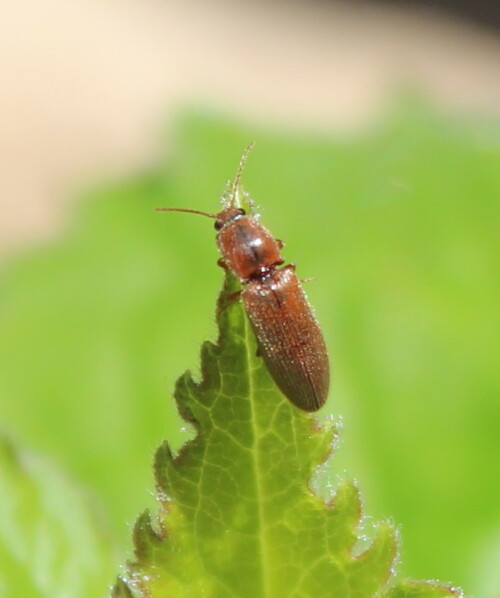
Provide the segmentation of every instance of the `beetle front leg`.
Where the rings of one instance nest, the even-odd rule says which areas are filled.
[[[218,259],[217,264],[220,267],[227,271],[229,268],[229,267],[225,260],[222,257]]]

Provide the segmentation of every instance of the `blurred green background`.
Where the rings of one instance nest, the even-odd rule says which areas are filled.
[[[286,243],[285,256],[297,264],[300,276],[317,278],[306,287],[325,332],[335,373],[331,395],[324,412],[344,417],[343,442],[332,463],[334,473],[358,479],[368,516],[392,518],[401,527],[403,572],[416,577],[451,580],[475,591],[497,567],[486,560],[496,553],[500,518],[498,358],[498,213],[500,151],[497,134],[488,128],[449,121],[418,102],[405,100],[385,123],[356,139],[273,134],[193,112],[180,120],[173,157],[144,175],[100,188],[79,203],[64,238],[44,244],[10,262],[2,272],[0,316],[0,370],[1,420],[12,436],[54,459],[89,489],[102,504],[110,529],[122,548],[130,546],[128,523],[152,500],[151,458],[155,447],[166,437],[177,447],[185,434],[168,396],[175,380],[187,367],[196,369],[200,342],[214,336],[213,310],[221,278],[211,222],[184,214],[156,214],[152,208],[161,205],[215,210],[226,180],[233,176],[241,151],[250,139],[258,141],[244,176],[245,187],[262,207],[263,222]]]
[[[326,336],[334,369],[331,396],[321,416],[343,417],[343,440],[331,463],[333,479],[346,475],[358,481],[368,517],[390,517],[401,529],[402,574],[453,582],[480,598],[500,598],[500,529],[499,276],[500,120],[479,110],[453,111],[408,92],[370,124],[355,110],[349,117],[355,126],[341,127],[342,110],[330,121],[326,115],[325,98],[308,96],[307,106],[319,109],[315,126],[296,121],[283,102],[283,117],[272,125],[246,111],[236,119],[231,108],[173,111],[159,148],[138,160],[126,158],[112,182],[105,173],[117,170],[109,163],[85,176],[84,192],[67,210],[63,229],[36,243],[19,244],[2,261],[0,276],[0,431],[17,447],[53,464],[67,479],[59,495],[79,495],[91,514],[88,529],[108,546],[99,560],[100,575],[109,582],[131,548],[130,526],[140,511],[154,504],[151,464],[154,450],[165,437],[176,447],[190,435],[174,410],[170,395],[175,379],[187,368],[197,370],[200,343],[215,334],[214,304],[222,280],[211,222],[191,215],[154,213],[158,205],[215,211],[226,181],[234,175],[242,150],[251,140],[256,142],[244,175],[244,186],[261,208],[262,222],[287,243],[284,252],[303,278],[314,277],[306,289]],[[0,555],[13,537],[5,500],[0,509]],[[40,487],[53,486],[53,473],[36,475]],[[32,212],[11,201],[10,210],[28,218]],[[266,82],[270,106],[279,81]],[[3,239],[15,230],[6,211]],[[60,514],[75,512],[74,499],[68,499]],[[37,170],[24,171],[25,181],[37,181]],[[0,579],[12,572],[0,558]],[[50,172],[50,160],[41,159],[39,172]],[[88,543],[73,557],[77,570]],[[10,468],[10,457],[0,457],[0,471]],[[72,545],[82,532],[72,531],[66,541]],[[64,144],[54,158],[67,159]],[[210,100],[183,105],[214,105]],[[89,134],[99,137],[99,129],[92,126]],[[332,106],[343,100],[332,96]]]

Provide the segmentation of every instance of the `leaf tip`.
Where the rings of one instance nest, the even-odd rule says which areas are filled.
[[[465,598],[465,594],[461,588],[452,584],[448,584],[433,580],[419,581],[409,579],[403,580],[394,585],[381,595],[381,598]]]
[[[133,533],[133,537],[135,549],[135,554],[137,559],[142,561],[149,560],[155,547],[159,546],[164,538],[163,539],[162,534],[155,531],[152,524],[150,511],[147,509],[138,518],[134,526]]]
[[[118,576],[109,596],[109,598],[133,598],[133,594],[128,584],[122,576]]]
[[[398,548],[398,534],[395,527],[390,521],[384,520],[373,525],[374,537],[367,549],[355,556],[355,564],[357,569],[366,571],[368,578],[368,572],[375,570],[380,571],[378,582],[381,584],[386,583],[395,572],[394,569],[397,562]]]
[[[156,482],[156,486],[162,498],[168,496],[171,490],[171,484],[167,473],[169,465],[173,462],[173,455],[169,443],[165,440],[157,450],[155,454],[153,467],[154,469],[154,474]]]

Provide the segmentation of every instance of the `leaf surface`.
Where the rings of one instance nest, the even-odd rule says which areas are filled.
[[[216,344],[204,343],[201,357],[201,382],[195,381],[189,371],[176,384],[175,396],[181,416],[195,427],[196,435],[174,456],[166,443],[158,450],[155,467],[160,508],[155,518],[146,511],[138,520],[135,529],[136,560],[116,587],[114,596],[128,596],[133,592],[146,597],[291,598],[325,597],[366,598],[376,595],[389,579],[396,551],[394,528],[385,521],[373,526],[371,543],[361,554],[356,550],[361,514],[359,493],[353,483],[343,479],[326,502],[310,489],[314,472],[333,450],[338,430],[331,419],[320,424],[316,418],[297,409],[280,394],[257,353],[255,340],[242,307],[238,301],[228,301],[238,287],[229,275],[218,303],[219,340]],[[422,586],[420,594],[408,594],[403,587],[394,589],[386,596],[451,596],[447,589]]]

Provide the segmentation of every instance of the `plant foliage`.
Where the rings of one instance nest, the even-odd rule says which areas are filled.
[[[103,523],[96,515],[90,501],[80,487],[67,479],[52,465],[43,459],[16,447],[9,441],[0,438],[0,595],[4,598],[88,598],[92,596],[103,596],[108,579],[109,570],[114,561],[110,538]]]
[[[220,334],[217,344],[204,343],[201,356],[201,382],[196,382],[188,371],[176,382],[175,397],[181,416],[195,427],[196,434],[175,456],[166,443],[157,452],[155,467],[159,510],[154,518],[146,511],[137,521],[134,534],[136,559],[114,589],[114,596],[140,595],[149,598],[254,598],[368,598],[383,592],[394,565],[397,542],[393,528],[387,521],[374,525],[371,543],[362,551],[356,550],[361,520],[361,508],[358,490],[351,481],[342,480],[326,502],[311,490],[312,477],[334,448],[337,430],[332,421],[320,424],[316,418],[292,406],[279,392],[258,355],[255,340],[241,304],[231,299],[237,287],[232,275],[228,275],[217,309]],[[423,583],[397,586],[382,595],[393,598],[459,596],[454,590]]]

